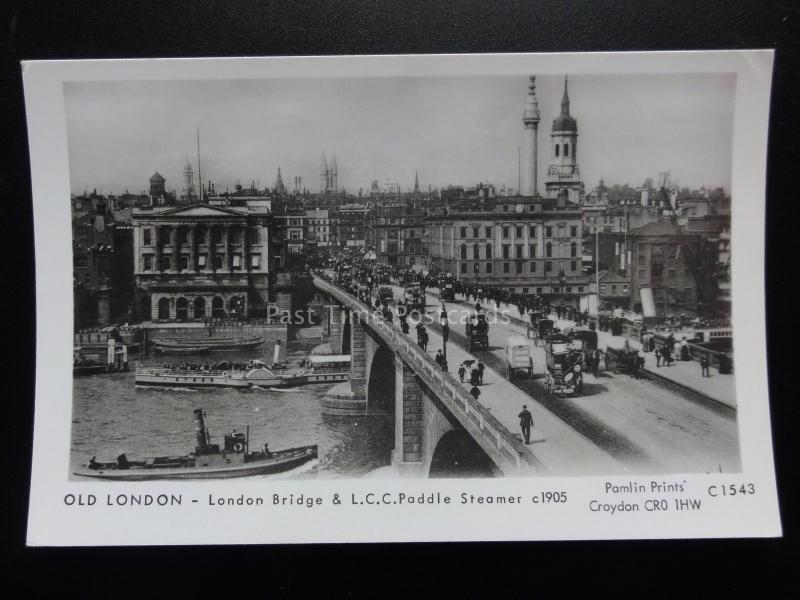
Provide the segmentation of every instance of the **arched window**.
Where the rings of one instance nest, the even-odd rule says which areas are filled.
[[[564,157],[568,157],[569,155],[569,145],[570,144],[566,143],[564,145]]]
[[[552,245],[549,241],[546,245],[546,257],[550,258],[551,256],[552,258]]]
[[[161,297],[158,302],[158,320],[168,320],[170,317],[170,300],[166,297]]]
[[[188,319],[188,308],[189,304],[187,299],[184,297],[179,297],[176,302],[176,319],[180,321],[184,321]]]
[[[577,257],[577,243],[573,242],[570,247],[570,256],[573,257]]]
[[[212,299],[212,318],[225,318],[224,302],[222,298],[217,296]]]
[[[205,319],[205,307],[206,303],[204,297],[196,297],[193,303],[194,317],[196,319]]]
[[[230,315],[234,318],[243,316],[244,312],[244,299],[239,296],[235,296],[230,299],[229,304],[229,311]]]
[[[559,157],[560,147],[559,143],[558,145],[557,143],[555,146],[555,157]]]

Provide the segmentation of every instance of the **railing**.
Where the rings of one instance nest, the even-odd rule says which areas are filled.
[[[431,357],[414,343],[398,328],[351,295],[315,273],[313,277],[317,287],[348,307],[384,339],[397,354],[408,364],[427,387],[432,390],[471,435],[492,458],[499,468],[506,474],[527,475],[546,472],[546,468],[527,447],[479,402],[473,398],[451,374],[442,370]]]

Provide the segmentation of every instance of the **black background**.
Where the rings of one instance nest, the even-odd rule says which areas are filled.
[[[207,1],[47,2],[4,0],[0,6],[0,45],[3,55],[0,109],[2,116],[0,191],[2,234],[2,345],[5,356],[0,366],[3,389],[0,449],[3,570],[24,586],[25,596],[76,589],[81,594],[117,595],[134,590],[158,596],[173,588],[183,598],[192,590],[229,597],[240,584],[248,585],[257,595],[372,596],[440,593],[464,597],[527,597],[543,591],[569,596],[586,587],[591,594],[679,595],[763,593],[796,568],[797,494],[795,429],[798,419],[796,315],[800,306],[793,285],[796,278],[798,205],[797,96],[800,3],[790,0],[770,2],[597,0],[400,2],[313,0],[286,2]],[[722,49],[777,48],[770,126],[767,204],[767,273],[770,391],[784,539],[692,541],[493,544],[433,544],[208,548],[72,549],[28,549],[24,547],[32,440],[35,340],[34,264],[29,162],[19,60],[38,59],[340,54],[453,53]],[[43,287],[38,293],[65,293]],[[12,579],[2,580],[7,592]]]

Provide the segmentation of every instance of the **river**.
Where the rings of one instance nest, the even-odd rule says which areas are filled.
[[[233,430],[242,431],[249,425],[251,445],[254,449],[268,443],[271,450],[311,444],[319,445],[319,460],[282,476],[292,478],[313,478],[360,477],[389,463],[393,437],[392,424],[385,418],[336,417],[322,414],[319,400],[331,386],[313,385],[278,391],[261,389],[242,391],[233,388],[203,389],[138,387],[134,385],[134,368],[132,363],[130,372],[78,377],[74,378],[71,450],[71,472],[94,456],[99,460],[114,460],[123,451],[130,459],[164,455],[183,455],[193,451],[196,443],[193,421],[193,409],[205,408],[212,443],[223,444],[223,436]],[[165,362],[215,362],[223,360],[245,361],[254,358],[270,361],[257,349],[249,353],[215,353],[203,356],[147,357],[141,361],[146,366],[161,365]],[[288,362],[296,362],[307,355],[309,348],[291,343]]]

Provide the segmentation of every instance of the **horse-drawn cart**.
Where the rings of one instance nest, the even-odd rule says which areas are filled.
[[[606,368],[616,374],[620,373],[637,374],[639,369],[639,354],[635,349],[629,348],[620,348],[606,347],[605,357]]]

